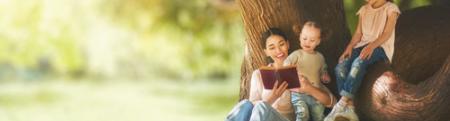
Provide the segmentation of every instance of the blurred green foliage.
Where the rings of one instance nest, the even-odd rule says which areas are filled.
[[[143,78],[156,76],[177,79],[218,78],[222,79],[239,76],[239,65],[242,57],[243,39],[243,30],[238,10],[233,1],[222,3],[206,0],[183,1],[179,0],[130,0],[126,1],[120,0],[97,0],[93,1],[85,0],[37,0],[32,2],[6,1],[0,5],[1,16],[0,25],[3,29],[0,33],[0,71],[9,71],[19,77],[24,77],[46,71],[54,76],[71,77],[84,77],[88,76],[101,77],[130,77]],[[8,75],[1,75],[4,79]],[[23,71],[24,75],[20,75]]]
[[[142,40],[147,42],[152,51],[157,51],[163,53],[152,53],[149,61],[157,62],[155,69],[164,72],[166,76],[173,77],[181,76],[190,78],[194,77],[214,77],[225,78],[231,75],[238,76],[239,66],[243,50],[243,31],[238,9],[233,1],[225,2],[210,0],[193,0],[189,1],[179,0],[154,0],[150,1],[138,0],[127,1],[118,0],[108,1],[106,5],[110,4],[114,7],[104,9],[112,19],[118,20],[122,24],[133,30],[137,30],[141,34],[151,33]]]

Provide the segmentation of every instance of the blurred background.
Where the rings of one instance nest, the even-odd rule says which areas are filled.
[[[245,38],[239,8],[235,0],[77,0],[0,0],[0,121],[173,121],[177,120],[194,121],[210,121],[223,120],[234,104],[238,102],[240,67],[242,61]],[[353,31],[357,20],[355,13],[365,1],[361,0],[344,0],[349,27]],[[429,0],[395,0],[402,10],[431,4]]]

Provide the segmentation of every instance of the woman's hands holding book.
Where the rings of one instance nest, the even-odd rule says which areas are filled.
[[[313,89],[313,87],[309,80],[308,80],[302,75],[299,76],[300,84],[301,85],[300,88],[295,88],[291,89],[291,91],[300,93],[304,93],[311,94],[309,93],[311,89],[312,87]]]
[[[288,83],[284,81],[279,85],[279,84],[277,83],[281,81],[276,81],[272,90],[268,98],[264,100],[263,101],[271,105],[284,93],[288,86]]]

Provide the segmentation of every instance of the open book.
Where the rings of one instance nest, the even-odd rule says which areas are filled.
[[[263,83],[265,89],[273,89],[276,80],[281,81],[277,83],[280,85],[283,81],[286,81],[288,84],[288,89],[297,88],[301,87],[300,86],[299,78],[297,72],[296,67],[294,66],[288,66],[276,69],[273,67],[264,66],[260,68],[260,69],[261,76]]]

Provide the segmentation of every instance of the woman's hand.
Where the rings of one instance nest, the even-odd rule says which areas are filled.
[[[370,59],[371,56],[373,52],[374,48],[374,46],[373,48],[370,44],[368,45],[365,47],[364,47],[359,56],[360,59],[365,60]]]
[[[292,89],[291,90],[291,91],[301,93],[305,93],[309,94],[310,91],[312,87],[312,85],[309,80],[308,80],[302,75],[299,76],[300,82],[300,86],[301,84],[300,88]]]
[[[352,48],[347,48],[342,55],[341,55],[339,59],[339,63],[342,63],[346,58],[350,58],[350,57],[352,53]]]
[[[274,100],[276,100],[284,93],[288,86],[288,83],[284,81],[280,84],[282,85],[278,85],[278,82],[280,81],[276,81],[272,90],[269,96],[266,100],[262,100],[264,101],[271,105],[274,104],[272,103],[276,101]]]

